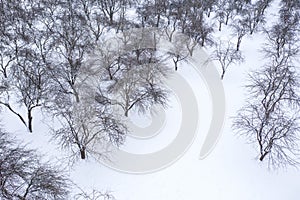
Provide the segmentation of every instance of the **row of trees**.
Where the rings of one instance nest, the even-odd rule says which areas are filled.
[[[8,133],[1,129],[0,132],[0,198],[10,200],[30,200],[34,199],[49,200],[64,200],[68,199],[85,200],[115,200],[114,196],[107,192],[101,192],[97,190],[87,191],[83,190],[71,181],[60,166],[49,162],[42,161],[43,159],[37,152],[20,143]]]
[[[232,19],[234,29],[238,36],[238,50],[242,38],[249,29],[252,34],[254,29],[252,24],[262,22],[263,17],[248,17],[254,15],[263,16],[265,10],[269,5],[271,1],[262,0],[253,4],[249,1],[193,1],[189,0],[157,1],[110,0],[100,1],[93,0],[85,1],[56,0],[51,2],[40,0],[34,2],[26,0],[20,2],[10,1],[1,1],[1,42],[0,46],[1,52],[0,58],[1,86],[0,90],[1,94],[0,104],[4,106],[17,116],[28,129],[32,132],[33,111],[39,107],[51,108],[55,104],[60,104],[59,99],[75,98],[75,102],[79,102],[79,91],[78,77],[89,54],[101,43],[103,32],[114,31],[123,31],[129,28],[151,26],[162,28],[171,41],[175,31],[184,32],[192,41],[186,46],[192,55],[192,48],[198,43],[212,45],[214,41],[211,34],[214,30],[214,25],[208,22],[207,17],[213,16],[221,22],[220,17],[224,18],[223,22],[227,24]],[[188,57],[179,53],[173,56],[176,70],[178,62]],[[233,60],[241,61],[241,55],[230,50]],[[132,8],[136,6],[136,16],[128,16],[128,10]],[[20,112],[14,106],[18,104],[23,107],[27,114]],[[225,70],[228,66],[221,63],[224,77]],[[241,23],[233,22],[238,19]],[[235,27],[238,24],[242,26]]]
[[[9,138],[9,134],[0,129],[0,199],[17,199],[21,200],[32,199],[66,199],[69,193],[69,185],[67,177],[58,169],[58,167],[50,164],[41,162],[41,157],[33,150],[28,149],[24,146],[19,144],[11,138]]]
[[[222,79],[228,67],[232,64],[242,62],[244,58],[239,51],[242,39],[247,34],[254,34],[265,22],[265,11],[271,5],[272,0],[244,1],[214,0],[209,1],[189,0],[175,0],[171,1],[153,0],[136,1],[132,0],[84,0],[74,1],[70,0],[38,1],[23,0],[19,2],[13,1],[0,1],[0,38],[0,83],[0,104],[16,115],[25,126],[32,132],[33,114],[35,109],[40,108],[61,122],[61,127],[53,127],[53,137],[59,142],[62,147],[71,151],[73,155],[79,155],[83,159],[87,158],[87,153],[98,157],[103,154],[102,149],[95,150],[99,143],[120,145],[124,142],[127,131],[126,125],[122,121],[122,116],[115,112],[116,107],[122,109],[125,116],[129,116],[129,111],[136,108],[139,112],[144,112],[154,104],[166,105],[168,93],[162,81],[171,73],[163,60],[172,59],[177,71],[179,62],[188,58],[197,44],[211,46],[215,48],[209,59],[218,61],[222,66]],[[283,0],[281,5],[279,26],[270,31],[266,31],[272,45],[272,39],[277,38],[274,42],[277,46],[266,46],[264,52],[271,51],[276,48],[279,53],[272,61],[272,66],[282,65],[281,57],[286,56],[286,49],[282,54],[281,49],[287,46],[294,46],[294,41],[289,38],[291,33],[296,34],[300,25],[290,20],[298,21],[299,2]],[[157,36],[150,31],[137,35],[129,29],[135,27],[159,27],[167,38],[179,47],[176,52],[163,57],[156,49]],[[215,29],[215,22],[221,32],[223,24],[229,25],[236,36],[237,41],[235,49],[233,43],[216,42],[212,35]],[[117,32],[122,32],[117,45],[107,42],[108,34]],[[174,37],[176,31],[186,34],[187,38],[178,38]],[[143,47],[144,42],[150,42],[153,48]],[[128,14],[133,8],[137,8],[132,16]],[[284,30],[282,34],[276,32],[277,28]],[[284,61],[286,66],[290,61]]]
[[[116,107],[121,107],[124,116],[128,116],[128,112],[136,107],[139,111],[143,112],[156,103],[165,104],[168,92],[162,88],[162,80],[168,73],[153,49],[138,49],[139,42],[131,34],[124,35],[122,42],[125,50],[114,49],[114,54],[110,54],[112,49],[107,46],[106,50],[99,48],[105,46],[102,36],[103,32],[107,33],[113,28],[119,30],[122,26],[114,20],[123,17],[120,13],[129,1],[67,1],[62,0],[52,1],[29,1],[25,0],[20,2],[12,1],[1,1],[0,60],[0,104],[16,115],[29,131],[33,133],[33,113],[35,109],[39,109],[51,117],[55,117],[62,125],[52,127],[53,138],[60,144],[62,148],[68,150],[72,159],[80,158],[85,160],[89,155],[98,158],[105,154],[106,146],[112,144],[118,146],[123,144],[127,132],[127,128],[116,111]],[[7,134],[1,131],[0,158],[0,199],[69,199],[70,182],[57,166],[41,162],[41,159],[36,152],[14,142],[7,138]],[[112,195],[94,190],[90,193],[83,191],[73,197],[75,199],[89,199],[93,200],[106,199],[114,199]],[[89,55],[95,55],[94,59]]]
[[[279,21],[268,30],[266,30],[267,40],[262,50],[267,61],[258,71],[254,72],[250,75],[250,83],[246,86],[250,95],[245,106],[240,111],[234,122],[233,127],[242,135],[246,136],[248,140],[254,143],[258,149],[260,161],[267,160],[270,168],[276,168],[288,165],[296,166],[299,162],[299,155],[300,111],[300,101],[299,88],[300,79],[297,68],[300,47],[299,38],[299,30],[300,26],[299,22],[300,16],[299,12],[300,8],[299,2],[295,1],[282,1],[282,7],[279,12],[280,14]]]
[[[266,23],[265,12],[273,0],[244,1],[234,0],[174,0],[170,1],[158,0],[54,0],[20,1],[0,0],[0,104],[15,115],[33,133],[33,111],[39,109],[58,120],[61,125],[52,127],[53,137],[62,148],[69,151],[71,159],[93,157],[97,159],[103,157],[111,144],[118,146],[123,145],[128,130],[122,118],[127,117],[134,108],[142,114],[155,104],[166,105],[169,94],[163,83],[171,72],[165,61],[169,59],[174,61],[175,70],[178,70],[178,63],[191,56],[196,45],[213,47],[213,52],[209,59],[218,61],[222,69],[221,79],[231,64],[240,64],[244,59],[240,51],[241,41],[246,34],[255,34]],[[298,37],[299,31],[299,2],[290,0],[282,0],[280,12],[280,21],[270,29],[265,31],[268,40],[263,51],[269,60],[258,72],[253,73],[248,88],[253,96],[249,97],[248,104],[239,112],[233,127],[258,145],[260,161],[267,159],[274,168],[286,164],[297,165],[299,122],[299,79],[296,72],[295,60],[299,49]],[[37,153],[9,138],[7,133],[0,129],[0,198],[5,199],[69,199],[71,185],[70,181],[58,167],[41,161],[41,157]],[[160,36],[148,31],[138,33],[129,30],[136,27],[158,27],[174,46],[175,50],[167,55],[157,51],[156,44]],[[222,31],[223,25],[228,25],[237,39],[236,43],[218,41],[212,36],[215,29]],[[88,192],[82,191],[73,199],[114,199],[111,195],[97,191]],[[117,43],[109,41],[109,33],[120,32]],[[183,32],[187,37],[176,37],[176,32]],[[134,15],[128,13],[136,8]]]
[[[156,0],[154,1],[149,0],[141,2],[137,8],[138,20],[142,26],[157,27],[165,29],[166,33],[171,36],[176,30],[186,34],[197,41],[200,45],[204,46],[204,44],[210,45],[213,44],[212,34],[214,31],[215,24],[218,24],[218,28],[220,31],[223,24],[228,25],[229,23],[238,38],[237,50],[239,48],[242,37],[247,33],[251,34],[258,30],[260,24],[265,23],[265,11],[270,5],[272,1],[270,0],[260,0],[253,3],[250,1],[209,0],[211,1],[200,0],[196,1],[192,0],[174,0],[170,1]],[[211,20],[206,19],[212,17]]]
[[[34,109],[39,108],[58,119],[61,123],[61,127],[53,129],[53,137],[58,140],[62,147],[70,150],[74,154],[79,152],[82,159],[86,159],[86,152],[97,156],[102,154],[101,149],[94,150],[99,143],[112,143],[118,146],[124,142],[127,129],[113,109],[115,105],[120,106],[124,111],[126,117],[130,109],[136,107],[143,112],[154,104],[165,104],[167,93],[162,87],[162,78],[166,76],[166,68],[157,57],[155,51],[150,49],[138,49],[139,42],[148,38],[139,39],[126,32],[121,42],[125,45],[122,53],[120,49],[115,49],[114,52],[120,52],[111,56],[112,50],[109,46],[105,49],[98,48],[105,45],[102,36],[103,31],[107,33],[116,26],[115,15],[119,15],[126,5],[131,6],[133,2],[121,1],[67,1],[62,0],[52,1],[24,1],[20,2],[10,1],[1,1],[1,21],[5,22],[1,28],[1,71],[0,103],[19,118],[22,123],[32,132],[33,113]],[[97,53],[96,63],[88,63],[90,56],[95,49],[103,53]],[[94,81],[92,86],[88,81]]]

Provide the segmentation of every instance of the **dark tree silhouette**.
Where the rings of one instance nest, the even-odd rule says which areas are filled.
[[[299,152],[299,147],[300,119],[299,112],[300,104],[299,85],[300,81],[296,70],[294,61],[297,57],[299,52],[298,39],[294,27],[295,23],[286,24],[284,23],[277,23],[267,33],[267,41],[263,49],[266,58],[269,62],[259,70],[251,74],[250,84],[246,86],[249,90],[249,98],[246,106],[239,111],[238,115],[235,119],[233,126],[239,133],[246,136],[251,141],[258,144],[259,154],[259,160],[263,160],[267,159],[270,167],[275,168],[288,165],[296,166],[299,162],[298,158]]]
[[[62,200],[68,198],[70,186],[69,181],[64,174],[60,171],[58,167],[50,164],[41,162],[41,157],[34,150],[30,150],[23,146],[18,144],[15,139],[9,138],[7,133],[0,129],[0,198],[9,200],[13,199],[26,200],[34,199],[49,200]]]

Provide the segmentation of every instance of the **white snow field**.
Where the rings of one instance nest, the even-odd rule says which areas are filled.
[[[236,111],[241,108],[247,95],[243,87],[247,80],[247,72],[260,67],[264,61],[260,52],[261,45],[264,41],[264,36],[256,33],[253,37],[246,36],[242,41],[241,50],[245,57],[246,61],[238,66],[231,66],[227,72],[223,81],[226,99],[226,118],[222,135],[213,151],[203,160],[199,160],[199,153],[208,129],[212,115],[211,100],[203,81],[193,70],[189,63],[181,62],[177,73],[184,77],[192,88],[198,102],[199,116],[199,123],[197,136],[190,147],[181,158],[166,168],[151,173],[141,174],[122,173],[93,160],[79,160],[72,169],[67,169],[73,182],[83,189],[89,190],[93,188],[102,191],[111,191],[117,200],[250,200],[300,200],[300,175],[299,170],[293,168],[281,169],[274,171],[269,171],[266,163],[258,161],[256,149],[243,138],[236,135],[231,128],[232,118],[236,115]],[[34,114],[34,133],[28,133],[26,129],[13,115],[3,108],[2,117],[2,123],[6,130],[15,134],[19,138],[27,143],[30,148],[36,148],[45,155],[45,159],[59,162],[65,155],[54,142],[50,142],[50,131],[47,125],[51,120],[44,116],[36,110]],[[139,140],[129,137],[122,148],[129,152],[142,154],[156,151],[165,147],[174,139],[179,128],[181,112],[180,105],[173,94],[170,99],[170,106],[166,111],[166,123],[161,133],[149,139]],[[137,125],[144,126],[150,123],[150,115],[141,117],[135,114],[132,118]],[[221,33],[215,32],[216,37],[229,38],[223,32],[227,33],[225,25]],[[218,67],[218,63],[214,63]]]
[[[210,100],[202,79],[193,72],[193,68],[187,63],[181,63],[178,71],[191,85],[199,102],[199,115],[208,117],[200,117],[198,135],[188,151],[174,164],[162,170],[153,173],[136,175],[115,171],[96,162],[79,160],[73,169],[69,170],[72,180],[81,187],[88,190],[92,188],[105,191],[110,191],[119,200],[197,200],[201,199],[218,200],[280,200],[284,199],[291,200],[299,200],[300,174],[296,169],[290,168],[286,170],[269,171],[266,165],[257,161],[255,149],[242,138],[237,137],[231,129],[231,118],[242,105],[246,95],[243,88],[248,71],[260,66],[263,61],[259,53],[259,44],[264,40],[256,35],[255,39],[245,38],[242,44],[242,49],[247,61],[240,66],[232,66],[226,75],[223,82],[226,98],[226,119],[222,136],[217,145],[210,155],[203,160],[198,160],[200,149],[210,122],[211,112]],[[24,127],[10,113],[5,112],[2,122],[7,130],[16,133],[18,137],[29,143],[31,148],[36,148],[45,154],[45,157],[55,160],[62,157],[58,146],[53,143],[49,143],[50,134],[48,128],[43,122],[43,116],[38,113],[34,113],[34,134],[27,133]],[[176,116],[180,109],[175,97],[172,97],[170,107],[166,112],[167,120],[165,128],[168,134],[159,135],[149,140],[141,141],[129,138],[123,148],[129,152],[140,153],[152,152],[164,147],[174,138],[176,130],[180,121]],[[146,117],[140,120],[141,127],[148,123]],[[135,116],[136,121],[139,116]]]

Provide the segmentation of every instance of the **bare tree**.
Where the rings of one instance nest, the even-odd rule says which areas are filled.
[[[127,131],[126,127],[115,115],[109,105],[98,103],[96,105],[95,99],[91,98],[86,99],[88,100],[73,104],[68,108],[57,112],[57,116],[60,120],[62,127],[54,130],[53,133],[53,138],[61,145],[62,149],[65,149],[71,152],[70,159],[74,160],[79,153],[81,159],[86,159],[87,156],[90,155],[97,159],[105,155],[105,148],[107,145],[114,144],[119,147],[124,142]]]
[[[36,56],[32,56],[30,51],[26,51],[24,57],[18,59],[18,64],[13,67],[14,71],[14,77],[13,84],[15,85],[14,90],[18,91],[17,96],[19,100],[18,100],[20,104],[25,106],[27,113],[27,126],[30,132],[33,132],[32,121],[33,120],[32,111],[36,108],[42,106],[45,96],[47,85],[47,79],[45,69]]]
[[[62,12],[59,14],[54,16],[55,24],[53,30],[53,38],[56,42],[55,43],[55,51],[52,52],[51,61],[48,67],[48,72],[53,84],[53,95],[62,95],[62,93],[73,95],[77,102],[80,102],[79,96],[78,89],[76,85],[80,70],[87,55],[93,47],[94,41],[91,41],[91,37],[89,35],[89,29],[86,27],[87,23],[86,19],[82,15],[82,13],[77,10],[76,5],[71,2],[72,1],[68,1],[61,5]]]
[[[23,146],[16,143],[16,141],[9,138],[7,133],[1,130],[0,133],[0,198],[9,200],[14,199],[24,200],[35,199],[47,200],[52,199],[67,199],[69,192],[69,181],[59,168],[48,163],[42,163],[40,158],[34,150],[30,150]]]
[[[222,81],[229,66],[230,66],[233,64],[239,64],[243,62],[244,61],[244,57],[242,56],[241,52],[236,50],[233,46],[233,42],[232,44],[229,40],[227,43],[223,41],[220,40],[218,44],[217,42],[214,46],[214,50],[215,49],[209,57],[209,60],[213,60],[218,61],[221,66],[222,72],[221,77]]]
[[[169,17],[168,25],[164,27],[164,30],[165,34],[168,38],[171,43],[172,41],[172,39],[177,27],[177,21],[179,21],[175,18],[176,19],[169,19],[172,17]]]
[[[103,9],[99,9],[99,4],[98,6],[97,1],[91,0],[85,1],[87,0],[79,0],[78,3],[77,10],[78,8],[79,13],[82,13],[81,17],[85,19],[86,22],[85,27],[89,32],[89,37],[91,37],[91,43],[93,40],[96,44],[99,41],[105,27],[105,17],[101,16],[102,10]]]
[[[31,133],[33,130],[32,123],[33,117],[32,113],[34,109],[42,106],[47,98],[47,94],[49,91],[49,78],[47,72],[47,61],[51,50],[50,35],[47,31],[44,31],[32,25],[33,26],[28,25],[27,31],[17,32],[19,36],[20,35],[25,35],[22,37],[28,37],[27,44],[19,45],[21,44],[16,44],[15,60],[12,64],[11,69],[11,80],[10,82],[12,86],[15,93],[14,97],[17,97],[17,102],[20,105],[25,107],[27,112],[27,124],[25,124],[28,128]],[[26,120],[22,120],[23,122]]]
[[[202,8],[206,13],[207,17],[210,17],[211,12],[213,12],[215,8],[216,4],[217,6],[218,0],[212,0],[208,1],[202,0],[203,1],[199,1],[201,2],[201,6]]]
[[[122,1],[125,1],[123,0],[97,0],[97,3],[99,7],[102,12],[103,15],[107,20],[109,24],[109,25],[113,25],[114,21],[114,17],[116,13],[120,11],[122,5]]]
[[[221,31],[222,27],[222,24],[228,25],[229,20],[235,19],[234,18],[236,14],[234,11],[234,3],[233,1],[223,0],[218,0],[217,4],[216,5],[216,11],[215,9],[216,14],[215,18],[218,20],[219,24],[218,30]]]
[[[288,23],[295,20],[299,22],[299,13],[300,5],[299,1],[287,0],[283,0],[280,2],[280,6],[281,6],[279,11],[280,17],[281,22],[284,23]]]
[[[3,75],[3,79],[7,79],[8,77],[9,72],[11,64],[15,59],[14,53],[13,52],[13,48],[10,46],[8,41],[4,41],[7,40],[9,40],[9,38],[5,38],[5,36],[1,36],[2,38],[2,40],[0,48],[1,49],[0,56],[0,66],[1,78]]]
[[[146,26],[155,27],[162,27],[165,23],[165,18],[167,10],[169,3],[169,1],[160,0],[157,0],[153,1],[142,1],[141,6],[137,8],[137,12],[139,16],[142,26],[143,27],[148,27]]]
[[[268,41],[263,50],[270,63],[251,75],[250,83],[247,87],[250,92],[249,99],[246,106],[240,110],[238,115],[235,119],[233,126],[240,134],[247,136],[250,141],[258,144],[259,156],[260,161],[267,159],[269,163],[269,167],[275,168],[288,165],[296,166],[299,162],[298,158],[299,154],[299,145],[300,119],[299,112],[300,108],[299,83],[299,78],[293,62],[298,55],[299,49],[297,43],[297,39],[292,24],[275,24],[268,33]]]
[[[226,10],[225,6],[227,1],[221,0],[219,0],[217,5],[216,14],[215,18],[217,19],[219,23],[218,30],[221,31],[222,29],[222,24],[224,24],[226,19],[225,18],[225,8]]]
[[[124,112],[125,116],[128,116],[128,112],[133,108],[137,108],[139,112],[143,112],[150,109],[151,106],[155,104],[166,105],[167,97],[167,90],[163,88],[162,80],[162,76],[165,74],[161,74],[161,70],[154,64],[149,63],[144,65],[142,69],[131,69],[123,76],[122,80],[120,80],[114,85],[113,92],[117,96],[117,100],[114,104],[120,105]]]
[[[205,44],[209,46],[213,44],[214,43],[212,35],[213,31],[213,25],[208,23],[205,19],[203,12],[199,11],[196,12],[189,15],[189,23],[187,28],[186,26],[186,31],[185,33],[190,37],[194,39],[198,43],[202,46],[206,45]]]
[[[241,13],[242,15],[242,20],[244,25],[251,35],[258,30],[260,23],[261,25],[265,24],[265,17],[262,12],[265,10],[260,10],[260,8],[255,6],[256,5],[248,4],[243,10]]]
[[[258,16],[264,16],[265,14],[266,9],[270,6],[273,0],[260,0],[258,1],[254,4],[255,6],[256,11]]]
[[[188,38],[184,39],[184,44],[186,47],[188,51],[190,56],[193,56],[193,53],[198,43],[192,38],[186,37]]]
[[[154,104],[160,104],[165,105],[167,98],[167,91],[164,87],[163,81],[169,73],[168,67],[164,65],[164,63],[160,61],[161,58],[156,55],[156,50],[149,48],[140,48],[123,54],[117,58],[118,74],[115,74],[114,81],[107,84],[107,88],[101,88],[99,95],[106,99],[111,99],[109,104],[115,105],[119,105],[123,110],[126,117],[130,109],[137,108],[141,113],[148,109]],[[101,76],[105,78],[105,75]]]
[[[271,30],[265,30],[265,32],[267,36],[267,41],[264,45],[263,50],[266,55],[266,57],[272,58],[276,63],[284,62],[288,62],[292,60],[296,59],[299,53],[300,47],[299,43],[300,41],[298,37],[298,28],[299,22],[296,16],[295,18],[291,17],[293,18],[289,20],[289,23],[283,22],[283,21],[275,24],[274,26],[269,29]]]
[[[167,91],[164,87],[163,81],[169,73],[169,69],[163,62],[164,58],[157,52],[156,43],[159,38],[159,36],[152,32],[151,29],[144,29],[134,32],[123,32],[121,36],[106,44],[110,48],[112,52],[117,52],[115,55],[106,53],[100,54],[100,60],[105,60],[105,62],[96,62],[102,74],[98,76],[99,88],[98,96],[102,96],[103,99],[109,99],[110,105],[117,105],[123,109],[125,116],[128,116],[129,110],[135,108],[141,112],[143,112],[148,109],[154,104],[161,104],[165,105],[167,97]],[[97,57],[97,51],[94,57]],[[118,50],[114,49],[113,47],[118,48]]]
[[[250,91],[250,96],[247,105],[239,111],[238,115],[235,119],[233,127],[241,134],[246,136],[250,141],[258,144],[259,158],[262,162],[266,157],[270,167],[277,167],[287,165],[294,165],[298,163],[297,158],[299,151],[298,142],[299,144],[299,133],[300,129],[299,122],[299,112],[300,98],[296,92],[296,88],[299,87],[299,80],[294,71],[289,67],[280,65],[276,66],[270,66],[252,74],[251,78],[251,82],[247,87]]]
[[[171,52],[168,52],[169,55],[171,55],[173,63],[174,63],[175,71],[179,70],[178,69],[178,63],[182,61],[184,61],[190,56],[192,51],[193,51],[193,47],[189,48],[190,47],[189,45],[192,39],[185,37],[181,35],[174,35],[174,40],[172,43],[173,47]]]
[[[115,49],[111,47],[113,46],[106,44],[108,43],[102,43],[101,48],[97,48],[97,49],[91,56],[95,65],[100,65],[99,70],[103,71],[102,72],[102,79],[105,80],[115,80],[119,72],[123,69],[121,69],[120,60],[120,56],[122,53],[122,49]]]
[[[239,51],[242,40],[242,39],[247,33],[247,26],[243,20],[239,19],[235,20],[234,21],[231,25],[232,28],[234,32],[234,34],[236,34],[237,39],[236,50]]]
[[[166,22],[164,26],[164,30],[165,34],[168,38],[170,42],[172,42],[172,38],[175,33],[175,32],[180,30],[180,23],[184,24],[184,14],[183,9],[182,2],[178,1],[173,1],[173,2],[168,4],[168,8],[167,6],[165,17],[166,17]]]
[[[116,200],[116,199],[111,193],[107,192],[102,192],[95,189],[94,188],[91,192],[87,192],[79,188],[80,190],[80,192],[76,194],[73,198],[76,200]]]
[[[7,3],[6,6],[10,6],[11,12],[15,12],[15,16],[13,16],[19,20],[14,20],[8,16],[6,21],[10,21],[10,28],[7,34],[4,34],[7,40],[6,42],[2,43],[4,48],[3,54],[1,54],[1,66],[3,78],[2,80],[6,90],[2,92],[0,103],[10,110],[13,114],[17,115],[24,125],[32,132],[32,111],[36,108],[41,106],[45,99],[44,93],[45,94],[47,90],[46,68],[45,66],[46,58],[50,48],[49,41],[49,34],[36,25],[35,22],[39,19],[36,17],[41,15],[42,9],[32,2],[28,2],[29,6],[13,4],[13,2]],[[27,119],[15,108],[13,104],[18,104],[26,109],[27,113]],[[16,99],[17,100],[12,102],[12,99]],[[4,6],[2,1],[2,6]]]

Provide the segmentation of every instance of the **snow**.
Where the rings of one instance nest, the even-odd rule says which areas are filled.
[[[154,173],[138,175],[128,174],[115,171],[96,162],[92,161],[80,161],[70,170],[70,174],[74,182],[84,189],[95,188],[106,191],[111,191],[116,198],[122,200],[183,200],[181,199],[194,200],[204,199],[217,200],[227,199],[234,200],[254,200],[266,199],[279,200],[285,199],[294,200],[298,199],[298,189],[300,186],[300,175],[297,170],[292,169],[276,171],[269,171],[265,164],[259,163],[255,158],[256,154],[255,150],[242,138],[237,137],[233,132],[230,126],[231,122],[231,118],[241,106],[245,97],[243,86],[245,82],[246,72],[261,65],[261,59],[255,59],[259,57],[257,43],[264,39],[256,37],[256,45],[249,45],[253,43],[253,39],[244,39],[242,50],[245,54],[247,59],[243,66],[234,66],[227,73],[223,82],[226,96],[227,118],[222,136],[213,152],[203,160],[198,159],[200,148],[203,142],[204,134],[199,134],[193,144],[186,154],[170,167]],[[11,132],[16,132],[18,136],[30,144],[31,147],[36,147],[50,158],[60,157],[58,147],[49,142],[49,132],[46,125],[42,123],[43,116],[36,111],[34,121],[34,126],[35,130],[33,134],[26,133],[24,127],[10,113],[5,113],[3,121],[6,128]],[[195,92],[196,98],[201,100],[200,112],[210,115],[210,105],[204,105],[210,102],[208,96],[203,90],[203,81],[192,72],[192,67],[182,62],[178,73],[182,74],[190,84]],[[130,151],[137,152],[141,152],[140,147],[144,146],[147,151],[155,151],[157,147],[166,145],[167,137],[171,142],[173,135],[158,136],[159,140],[152,141],[148,141],[141,143],[129,148]],[[178,120],[169,117],[171,113],[177,112],[178,104],[172,102],[172,108],[166,111],[167,115],[168,123]],[[135,142],[130,139],[127,144]],[[166,139],[161,140],[162,136]]]
[[[236,136],[231,128],[232,118],[243,104],[247,95],[243,87],[246,82],[248,72],[261,66],[265,62],[259,51],[261,45],[264,41],[263,35],[256,34],[252,37],[247,36],[242,40],[241,50],[247,60],[239,66],[231,66],[227,72],[223,82],[226,98],[226,120],[222,135],[217,145],[210,155],[202,161],[198,159],[200,150],[204,140],[205,133],[208,128],[211,111],[210,99],[201,78],[194,73],[192,67],[187,63],[181,62],[177,73],[181,74],[190,84],[199,102],[200,118],[199,134],[187,152],[176,162],[163,170],[152,173],[138,175],[118,172],[92,160],[84,161],[80,160],[69,170],[70,176],[74,182],[84,189],[94,188],[105,191],[110,191],[119,200],[197,200],[201,199],[218,200],[280,200],[284,199],[291,200],[299,200],[300,172],[293,168],[288,168],[287,170],[269,171],[265,163],[260,163],[256,157],[257,153],[252,145],[247,144],[244,138]],[[48,121],[37,109],[34,113],[34,134],[27,133],[25,128],[9,111],[3,110],[2,123],[9,132],[16,133],[17,137],[25,141],[32,148],[36,148],[48,158],[54,162],[63,158],[60,148],[53,142],[49,142],[50,138],[49,127],[43,123]],[[128,151],[142,154],[156,151],[165,146],[174,139],[176,130],[180,121],[174,114],[180,112],[180,107],[174,95],[170,102],[171,107],[166,110],[167,121],[164,128],[169,131],[141,142],[133,138],[128,139],[123,149]],[[223,26],[222,32],[216,32],[216,37],[226,38],[231,36],[224,36],[224,32],[228,32],[227,27]],[[136,123],[144,127],[152,120],[147,117]],[[139,120],[139,115],[133,115],[132,121]]]

